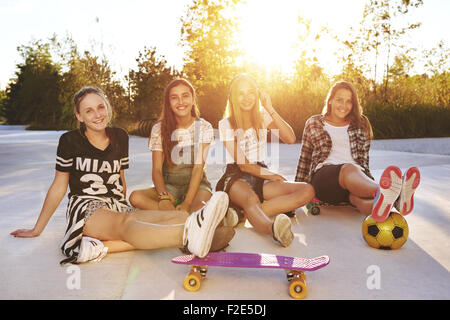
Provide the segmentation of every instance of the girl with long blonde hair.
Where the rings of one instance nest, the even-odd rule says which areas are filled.
[[[234,78],[230,85],[229,95],[227,103],[227,110],[229,117],[222,119],[219,123],[220,138],[226,148],[227,166],[226,171],[216,186],[216,190],[222,190],[228,193],[231,203],[240,210],[253,226],[256,231],[270,235],[283,246],[289,246],[293,239],[290,217],[295,209],[305,204],[314,197],[313,188],[308,183],[289,182],[282,176],[270,170],[265,163],[267,139],[267,130],[271,129],[283,142],[291,144],[296,141],[295,135],[292,128],[277,112],[273,106],[269,95],[259,90],[254,79],[248,75],[242,74]],[[231,209],[229,210],[226,217],[227,224],[232,225],[237,223],[238,219]],[[276,216],[272,222],[272,216]]]

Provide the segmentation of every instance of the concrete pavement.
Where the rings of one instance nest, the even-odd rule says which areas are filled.
[[[181,254],[177,248],[109,254],[101,262],[61,267],[58,263],[63,257],[59,249],[65,226],[65,212],[67,197],[61,203],[41,236],[31,239],[14,238],[8,234],[15,229],[33,227],[54,174],[56,148],[61,131],[25,131],[22,127],[0,126],[0,299],[224,299],[267,300],[289,299],[285,274],[281,270],[210,268],[206,279],[197,293],[189,293],[183,287],[183,280],[188,271],[187,266],[171,264],[170,259]],[[307,274],[308,286],[308,299],[450,299],[450,186],[450,138],[435,139],[381,140],[372,142],[370,166],[376,180],[387,165],[396,164],[403,170],[413,165],[420,167],[422,179],[416,194],[414,212],[406,217],[410,231],[409,239],[400,250],[386,251],[370,248],[361,237],[361,224],[365,217],[353,209],[345,207],[324,208],[318,217],[307,213],[305,208],[298,208],[292,221],[295,238],[290,248],[282,248],[269,237],[255,233],[250,225],[242,223],[236,229],[236,234],[226,251],[261,252],[293,256],[312,257],[327,254],[332,261],[326,268]],[[151,186],[151,155],[147,148],[147,139],[131,136],[130,141],[130,168],[126,172],[128,191]],[[272,152],[281,154],[271,163],[280,173],[290,180],[294,179],[300,148],[299,144],[270,147]],[[210,160],[207,167],[208,177],[214,184],[223,172],[223,165]],[[222,143],[215,143],[210,152],[210,158],[217,159],[223,150]],[[369,288],[374,275],[379,276],[379,288]]]

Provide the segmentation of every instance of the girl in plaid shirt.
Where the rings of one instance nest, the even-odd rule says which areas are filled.
[[[398,198],[397,205],[400,212],[405,215],[411,212],[413,208],[413,194],[419,183],[420,179],[419,170],[415,167],[410,168],[403,176],[401,170],[395,166],[390,166],[385,169],[381,176],[379,185],[375,182],[369,170],[369,153],[372,130],[369,120],[363,115],[356,92],[352,84],[343,81],[335,84],[329,91],[322,115],[314,115],[307,120],[302,137],[302,147],[295,180],[309,182],[313,185],[317,199],[332,204],[338,204],[344,202],[349,202],[357,207],[359,211],[365,214],[372,214],[375,220],[382,221],[386,219],[390,212],[392,207]]]

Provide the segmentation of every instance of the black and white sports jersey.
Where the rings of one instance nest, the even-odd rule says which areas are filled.
[[[70,190],[68,197],[86,195],[105,197],[112,197],[120,200],[124,199],[123,190],[123,184],[120,175],[120,171],[129,167],[128,147],[129,143],[129,138],[127,133],[123,129],[107,127],[107,133],[110,138],[110,145],[103,151],[93,146],[83,134],[78,130],[74,130],[63,134],[60,138],[57,150],[56,163],[56,170],[70,173],[69,184]]]

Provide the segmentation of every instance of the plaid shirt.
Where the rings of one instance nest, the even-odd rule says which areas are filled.
[[[303,133],[301,155],[298,163],[295,181],[300,182],[311,182],[311,177],[318,165],[327,159],[331,151],[332,145],[332,141],[330,136],[324,128],[324,115],[314,115],[307,120]],[[362,128],[358,128],[351,122],[348,129],[349,140],[352,158],[364,169],[365,174],[372,178],[369,169],[369,159],[370,139],[368,133]]]

